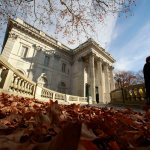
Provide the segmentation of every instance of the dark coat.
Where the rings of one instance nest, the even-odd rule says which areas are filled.
[[[143,71],[145,83],[146,92],[146,96],[150,98],[150,62],[147,62],[144,66]]]

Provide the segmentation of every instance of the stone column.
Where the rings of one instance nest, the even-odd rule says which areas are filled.
[[[110,66],[109,68],[110,74],[110,86],[111,84],[110,91],[111,91],[115,89],[114,79],[113,75],[113,71],[114,67]]]
[[[104,99],[104,88],[103,90],[104,87],[103,82],[102,69],[102,64],[103,60],[99,58],[97,62],[98,75],[98,79],[99,83],[98,82],[99,92],[99,102],[102,103],[103,103]]]
[[[104,97],[105,103],[111,102],[110,101],[110,85],[109,78],[108,65],[106,62],[104,65],[104,69],[105,83],[105,93]]]
[[[94,62],[94,58],[95,54],[93,52],[90,56],[90,84],[91,90],[92,102],[95,103],[96,103],[96,99],[95,90],[95,71]]]

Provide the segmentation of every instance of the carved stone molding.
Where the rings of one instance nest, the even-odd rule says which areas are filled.
[[[50,55],[51,54],[55,54],[55,50],[46,50],[42,49],[46,54]],[[57,53],[56,55],[58,55]]]
[[[60,60],[61,56],[59,54],[55,53],[54,56],[55,59]]]
[[[109,64],[105,61],[103,61],[104,67],[109,67]]]
[[[13,39],[16,39],[20,36],[14,33],[11,33],[10,31],[9,36],[9,37]]]
[[[42,47],[41,46],[37,46],[35,43],[33,46],[35,50],[40,51],[42,51]]]
[[[98,61],[102,63],[104,63],[104,60],[102,58],[98,57],[97,60]]]
[[[92,52],[91,53],[90,51],[89,56],[96,57],[96,54]]]
[[[109,70],[113,70],[115,68],[113,66],[109,66]]]

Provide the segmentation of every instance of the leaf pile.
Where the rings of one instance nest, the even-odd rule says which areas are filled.
[[[150,110],[144,113],[139,112],[135,112],[129,109],[117,110],[113,108],[102,108],[90,106],[82,106],[73,104],[71,105],[61,105],[56,102],[51,101],[47,102],[41,102],[35,99],[25,98],[1,93],[0,96],[0,150],[5,150],[3,149],[12,150],[42,150],[108,150],[146,150],[150,149]]]

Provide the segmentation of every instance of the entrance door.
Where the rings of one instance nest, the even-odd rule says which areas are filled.
[[[85,93],[87,98],[88,96],[89,98],[90,92],[89,94],[90,85],[88,84],[86,84],[86,93]]]
[[[96,102],[99,103],[99,96],[98,87],[95,87],[96,98]]]

